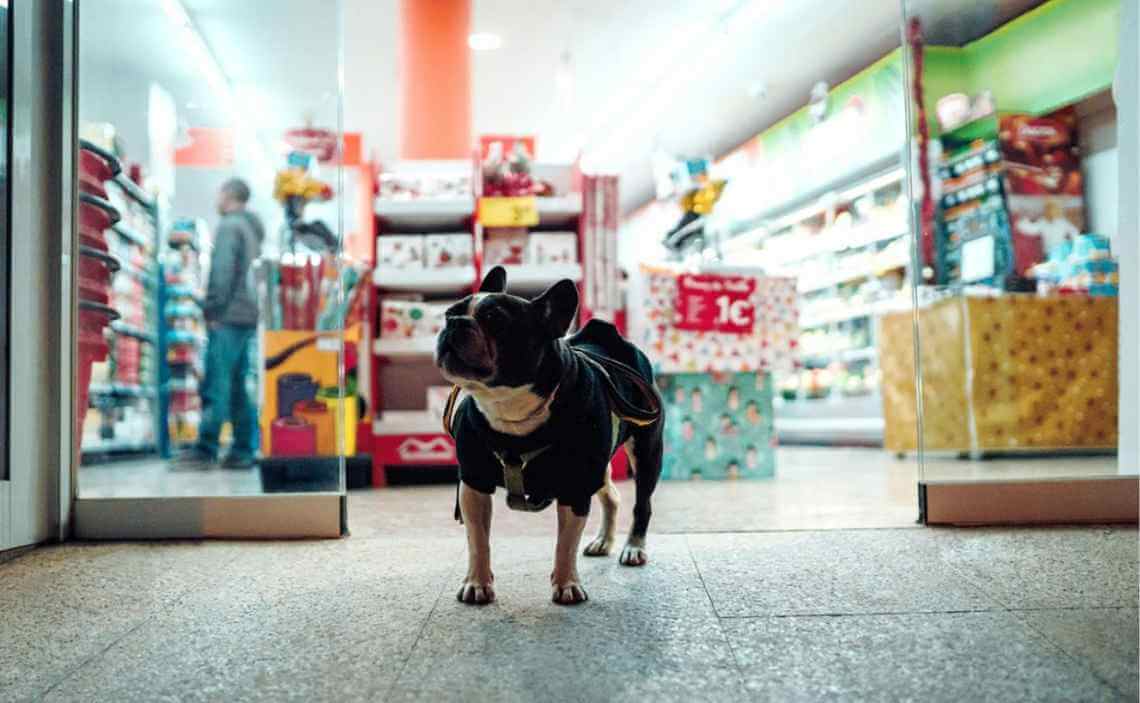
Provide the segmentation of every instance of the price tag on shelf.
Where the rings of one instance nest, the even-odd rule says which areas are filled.
[[[751,334],[755,325],[756,313],[753,298],[757,283],[755,278],[706,274],[683,274],[678,278],[677,298],[675,302],[675,328],[683,330],[717,332],[742,335]]]
[[[478,210],[478,220],[485,227],[525,227],[537,225],[539,221],[539,216],[536,197],[531,196],[522,197],[483,197],[479,199]]]

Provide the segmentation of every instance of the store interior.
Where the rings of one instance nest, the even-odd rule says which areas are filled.
[[[474,291],[491,266],[506,266],[511,293],[531,298],[565,277],[579,285],[579,321],[606,319],[650,356],[665,404],[664,501],[705,505],[701,529],[723,529],[766,512],[758,527],[883,527],[913,524],[919,516],[918,481],[1098,477],[1137,469],[1117,466],[1117,263],[1117,165],[1114,79],[1118,0],[907,0],[903,3],[824,2],[472,1],[469,16],[407,12],[400,3],[176,0],[83,0],[79,5],[78,113],[81,138],[76,437],[80,498],[201,496],[351,490],[433,506],[432,520],[450,514],[457,456],[441,420],[450,390],[431,358],[446,307]],[[247,278],[259,308],[243,390],[257,407],[255,463],[239,469],[180,465],[179,456],[199,442],[209,335],[203,307],[215,254],[219,190],[235,176],[247,183],[265,234]],[[631,468],[620,450],[612,471],[625,492]],[[234,424],[221,429],[222,450],[234,442]],[[836,17],[859,25],[839,32]]]

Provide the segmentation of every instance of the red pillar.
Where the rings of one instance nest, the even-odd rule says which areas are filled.
[[[400,0],[400,62],[401,120],[400,155],[402,159],[441,159],[466,158],[470,155],[473,142],[471,131],[471,79],[470,56],[467,41],[470,30],[471,0]]]

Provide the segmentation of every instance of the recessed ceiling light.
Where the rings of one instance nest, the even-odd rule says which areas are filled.
[[[502,39],[499,35],[488,32],[477,32],[469,35],[468,42],[470,49],[478,51],[487,51],[499,49],[503,43]]]

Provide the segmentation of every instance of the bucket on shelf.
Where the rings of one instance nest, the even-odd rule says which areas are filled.
[[[317,454],[316,428],[303,418],[292,416],[276,418],[271,425],[270,436],[271,456],[275,457],[294,456],[313,456]]]
[[[105,252],[109,250],[104,235],[105,230],[117,223],[120,219],[120,215],[117,209],[107,200],[85,192],[79,192],[79,226],[80,244]]]
[[[93,362],[106,360],[109,350],[103,331],[113,321],[118,318],[117,312],[107,305],[81,299],[78,304],[78,339],[76,425],[74,441],[77,452],[81,444],[83,423],[87,411],[92,367]]]
[[[101,198],[108,197],[103,183],[114,178],[122,171],[120,162],[113,154],[85,140],[80,140],[79,161],[79,183],[81,190]]]
[[[78,281],[80,299],[106,304],[110,301],[111,276],[120,269],[119,261],[109,254],[87,246],[80,246]]]
[[[280,375],[277,381],[277,418],[287,417],[293,414],[293,408],[298,402],[314,400],[318,389],[318,385],[309,374],[299,373],[288,373]]]
[[[301,401],[294,406],[293,415],[304,420],[314,427],[316,454],[322,456],[335,456],[338,452],[333,414],[325,403],[319,400]]]
[[[317,394],[317,399],[325,404],[334,416],[334,427],[337,436],[344,436],[344,452],[346,456],[353,456],[356,452],[356,435],[359,413],[356,395],[348,389],[343,389],[337,386],[328,386],[320,389]]]

